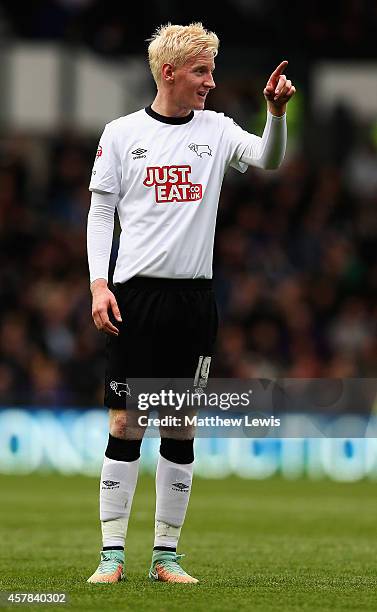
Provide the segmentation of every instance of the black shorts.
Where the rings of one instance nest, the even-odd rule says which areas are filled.
[[[218,315],[211,279],[168,279],[144,277],[134,277],[125,283],[116,285],[114,293],[122,316],[122,323],[112,321],[120,330],[119,336],[108,336],[106,350],[105,406],[116,408],[126,408],[127,394],[119,391],[126,388],[128,379],[196,379],[201,369],[207,376],[216,338],[218,325]]]

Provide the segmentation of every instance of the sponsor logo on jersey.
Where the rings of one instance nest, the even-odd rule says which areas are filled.
[[[102,152],[103,152],[101,144],[100,146],[99,144],[96,155],[96,160],[102,156]]]
[[[131,396],[129,385],[126,383],[119,382],[115,381],[111,381],[110,383],[110,387],[119,397],[123,393],[124,393],[129,396]]]
[[[191,151],[195,152],[201,159],[205,153],[209,156],[212,156],[212,152],[208,144],[199,144],[191,143],[188,147]]]
[[[147,187],[155,187],[155,197],[157,203],[176,202],[190,202],[197,201],[202,199],[202,185],[191,183],[190,179],[191,169],[191,165],[184,165],[180,166],[172,165],[173,166],[151,167],[147,167],[146,177],[142,183]]]
[[[134,156],[133,158],[134,160],[137,159],[146,158],[146,155],[143,154],[147,152],[148,151],[142,148],[138,148],[131,152]]]

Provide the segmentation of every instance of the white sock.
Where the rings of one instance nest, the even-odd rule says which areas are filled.
[[[124,546],[125,540],[131,508],[138,475],[139,459],[131,462],[124,462],[110,459],[105,456],[101,475],[100,490],[100,515],[102,531],[103,546]]]
[[[155,535],[154,546],[162,546],[176,548],[185,517],[191,491],[191,487],[193,474],[193,463],[187,464],[178,464],[167,460],[160,455],[158,462],[156,474],[156,503],[155,526]]]

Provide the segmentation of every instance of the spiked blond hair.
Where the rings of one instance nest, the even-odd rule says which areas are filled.
[[[164,63],[171,63],[176,67],[180,67],[188,60],[203,52],[211,52],[215,58],[218,52],[219,42],[217,35],[213,32],[206,30],[200,22],[196,22],[186,26],[169,24],[158,27],[149,40],[148,52],[150,68],[155,81],[158,85],[161,79],[161,70]]]

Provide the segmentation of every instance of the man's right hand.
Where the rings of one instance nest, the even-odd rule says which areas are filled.
[[[119,336],[119,329],[112,324],[109,318],[108,314],[110,307],[116,320],[122,322],[121,316],[115,296],[109,289],[105,279],[96,279],[91,285],[92,299],[92,316],[97,329],[110,335]]]

